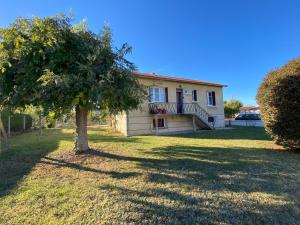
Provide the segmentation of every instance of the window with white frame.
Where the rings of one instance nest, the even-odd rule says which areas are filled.
[[[207,92],[207,98],[208,106],[216,106],[216,102],[215,93],[214,91],[211,91]]]
[[[158,102],[166,102],[166,88],[158,87],[150,87],[149,90],[149,95],[150,99],[149,99],[151,103]]]

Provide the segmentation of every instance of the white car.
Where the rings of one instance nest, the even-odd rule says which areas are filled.
[[[256,113],[240,113],[235,117],[234,121],[231,122],[231,125],[236,126],[251,126],[262,127],[264,126],[260,116],[260,114]]]

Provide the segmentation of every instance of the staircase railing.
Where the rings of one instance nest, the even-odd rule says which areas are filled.
[[[176,103],[165,103],[161,102],[163,103],[149,103],[149,113],[154,114],[190,114],[195,115],[204,123],[210,128],[213,129],[213,123],[210,122],[209,119],[211,117],[208,112],[204,109],[197,103],[184,103],[180,104]]]
[[[195,107],[195,115],[199,117],[197,118],[200,118],[202,122],[204,122],[210,129],[214,129],[214,121],[210,121],[210,117],[211,118],[214,118],[210,116],[210,114],[197,103],[193,103]],[[213,120],[215,119],[211,119]]]

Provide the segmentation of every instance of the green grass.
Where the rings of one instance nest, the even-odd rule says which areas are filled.
[[[273,224],[300,224],[300,154],[280,150],[273,144],[261,128],[238,128],[230,130],[218,130],[188,135],[124,137],[102,129],[89,129],[90,146],[95,150],[86,155],[73,155],[73,130],[67,129],[45,130],[40,138],[37,133],[29,133],[11,138],[10,150],[0,154],[0,224]]]

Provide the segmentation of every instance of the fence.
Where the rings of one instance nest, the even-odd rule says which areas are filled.
[[[225,120],[225,124],[227,127],[234,126],[242,126],[259,127],[264,127],[264,125],[262,121],[260,120],[235,120],[227,119]]]
[[[75,117],[75,113],[72,113],[67,116],[65,115],[59,118],[55,119],[50,119],[46,118],[46,127],[51,128],[53,127],[58,128],[74,128],[76,125]],[[98,111],[90,111],[88,115],[87,122],[87,126],[107,125],[109,121],[108,115],[104,113],[102,114]]]
[[[33,122],[33,120],[31,116],[27,114],[17,113],[11,113],[8,111],[2,111],[4,112],[0,112],[0,151],[4,148],[8,148],[8,138],[14,133],[18,133],[23,132],[32,128]]]
[[[21,132],[29,129],[32,127],[32,123],[33,121],[31,116],[27,114],[15,113],[12,114],[8,112],[4,112],[2,113],[1,114],[1,118],[4,128],[7,132],[9,134],[13,132]]]

